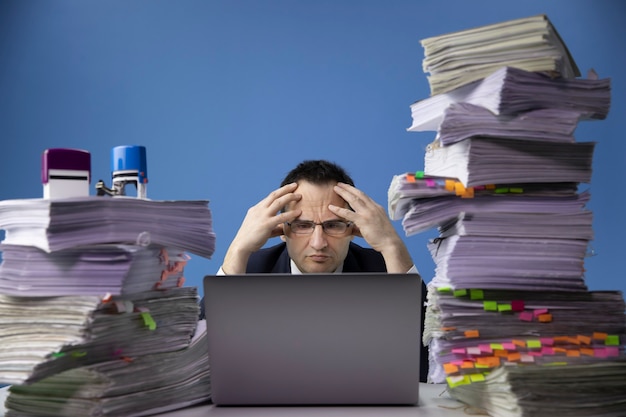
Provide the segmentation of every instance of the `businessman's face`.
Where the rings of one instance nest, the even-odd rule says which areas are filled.
[[[303,195],[300,200],[287,206],[286,210],[302,209],[301,215],[291,225],[284,225],[284,235],[282,239],[286,242],[289,255],[302,273],[311,273],[334,272],[343,262],[347,254],[350,241],[353,239],[352,227],[348,226],[343,233],[337,233],[337,229],[342,230],[344,225],[336,223],[326,223],[325,227],[317,225],[307,228],[305,221],[317,223],[322,223],[332,221],[345,221],[327,209],[330,204],[342,207],[348,207],[347,203],[332,190],[335,184],[317,185],[304,181],[300,181],[297,188],[294,192]]]

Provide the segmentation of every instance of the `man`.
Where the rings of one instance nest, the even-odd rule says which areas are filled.
[[[351,178],[339,165],[323,160],[309,160],[301,163],[287,174],[280,187],[249,209],[238,232],[230,245],[218,274],[271,273],[290,273],[294,274],[315,273],[366,272],[418,273],[407,248],[391,223],[385,209],[355,187]],[[426,381],[428,358],[427,350],[423,348],[421,354],[422,359],[421,380]],[[284,242],[267,248],[262,248],[270,238],[278,236]],[[364,248],[352,242],[355,236],[362,237],[372,248]],[[422,297],[425,301],[426,287],[422,282]]]

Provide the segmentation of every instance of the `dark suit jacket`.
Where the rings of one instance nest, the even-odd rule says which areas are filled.
[[[285,242],[277,245],[259,250],[251,255],[248,262],[246,273],[291,273],[290,261]],[[343,267],[343,272],[387,272],[386,265],[382,256],[380,253],[370,248],[364,248],[352,242],[351,241]],[[427,382],[428,364],[428,348],[423,345],[421,350],[420,371],[420,382]],[[422,280],[422,301],[425,306],[426,294],[426,286]],[[421,334],[423,334],[424,326],[425,307],[423,307],[422,314]],[[204,303],[202,299],[201,304],[201,314],[200,319],[204,318]]]

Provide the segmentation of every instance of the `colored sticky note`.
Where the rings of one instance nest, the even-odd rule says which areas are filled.
[[[498,303],[497,308],[499,312],[503,312],[512,311],[512,307],[511,304],[499,304]]]
[[[485,380],[485,376],[482,374],[470,374],[470,378],[471,382],[481,382]]]
[[[478,338],[479,336],[479,331],[477,330],[468,330],[464,332],[465,337],[472,338]]]
[[[519,187],[510,187],[509,190],[510,193],[523,193],[523,188]]]
[[[443,363],[443,368],[446,374],[458,373],[459,367],[451,363],[445,363],[444,365]]]
[[[619,335],[608,335],[606,339],[605,340],[605,345],[610,346],[619,346],[620,344]]]
[[[516,350],[516,348],[517,348],[515,344],[511,342],[505,342],[507,343],[502,343],[502,347],[503,349],[511,351],[512,350]]]
[[[436,183],[433,179],[427,178],[424,180],[425,185],[430,188],[434,188],[436,185]]]
[[[497,311],[497,306],[498,306],[496,301],[483,301],[483,307],[485,311]]]
[[[446,179],[445,182],[445,188],[446,190],[451,192],[455,190],[455,181],[450,179]]]
[[[467,295],[467,290],[465,289],[464,289],[453,290],[455,291],[453,293],[455,297],[459,297]]]
[[[465,360],[461,365],[461,368],[464,369],[473,369],[474,367],[474,362],[469,360]]]
[[[608,336],[608,334],[607,333],[599,332],[594,332],[592,338],[596,340],[605,340]]]
[[[406,177],[407,182],[410,183],[415,183],[416,181],[416,180],[415,176],[411,174],[407,174]]]
[[[540,340],[532,339],[526,342],[528,348],[541,348],[541,342]]]
[[[492,348],[490,344],[479,344],[479,348],[482,354],[483,353],[490,353],[492,352]]]
[[[548,309],[544,308],[540,309],[537,309],[533,310],[533,315],[536,317],[540,316],[539,315],[548,313]]]
[[[157,326],[156,323],[150,314],[151,313],[145,312],[140,312],[141,316],[144,322],[144,324],[150,331],[155,330]]]
[[[545,337],[546,338],[541,338],[539,339],[542,345],[549,346],[553,346],[554,344],[554,340],[553,338],[549,338]]]
[[[568,349],[566,352],[566,356],[571,357],[580,357],[581,351],[577,349]]]
[[[416,177],[414,178],[418,178],[420,179],[424,178],[425,174],[424,171],[416,171],[414,176]]]
[[[479,289],[470,289],[470,299],[475,300],[479,300],[484,298],[484,294],[483,290]]]
[[[442,293],[445,292],[451,292],[452,290],[453,289],[449,286],[442,286],[437,288],[437,291]]]
[[[523,311],[519,313],[519,316],[518,316],[521,321],[531,322],[533,319],[533,315],[531,312],[527,311]]]
[[[521,353],[519,352],[512,352],[507,355],[507,361],[512,362],[516,362],[521,360]]]
[[[449,387],[453,388],[462,385],[470,384],[471,382],[468,375],[460,375],[458,376],[450,376],[446,378],[446,382],[448,383]]]
[[[464,348],[453,348],[451,353],[458,354],[464,355],[466,353],[466,349]]]
[[[469,347],[465,350],[467,350],[467,354],[472,355],[480,355],[483,353],[479,347]]]
[[[516,312],[523,311],[524,309],[524,301],[522,300],[512,300],[511,303],[512,310]]]
[[[544,314],[542,314],[538,316],[537,317],[538,321],[543,323],[552,322],[552,314],[548,313]]]

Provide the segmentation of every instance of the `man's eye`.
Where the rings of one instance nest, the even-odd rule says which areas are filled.
[[[293,227],[299,230],[307,230],[311,228],[311,225],[308,223],[292,223],[292,227]]]
[[[325,224],[326,229],[333,230],[338,229],[342,229],[344,225],[344,223],[336,221],[330,221]]]

